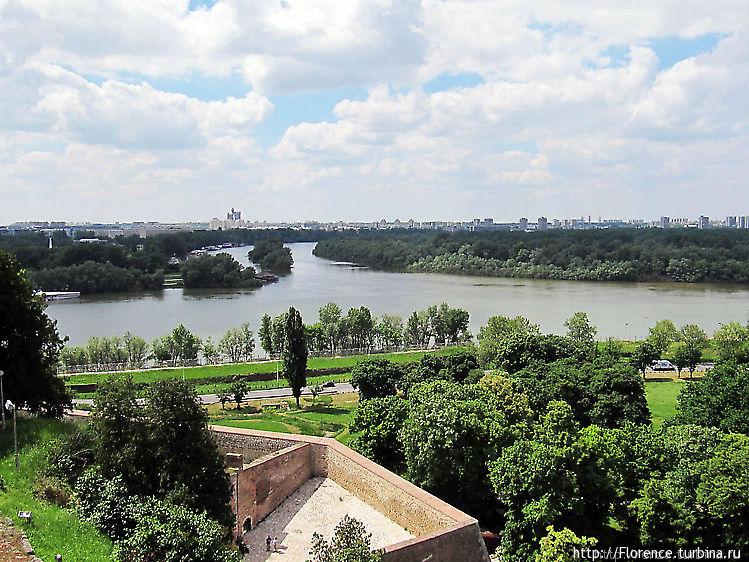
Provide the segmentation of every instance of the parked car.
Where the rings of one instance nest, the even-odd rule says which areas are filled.
[[[651,368],[655,371],[677,370],[676,368],[670,361],[666,360],[659,360],[652,363]]]

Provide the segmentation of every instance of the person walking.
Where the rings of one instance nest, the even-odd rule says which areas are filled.
[[[271,545],[272,539],[270,534],[269,534],[266,539],[266,550],[269,551],[271,550]]]
[[[273,550],[274,552],[278,552],[278,540],[277,536],[275,536],[272,541]]]

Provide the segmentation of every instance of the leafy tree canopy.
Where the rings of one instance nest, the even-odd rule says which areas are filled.
[[[0,251],[0,370],[4,371],[3,382],[4,396],[20,407],[27,407],[34,411],[57,417],[61,416],[64,408],[70,404],[70,398],[67,394],[62,380],[56,376],[56,369],[63,343],[57,331],[56,322],[51,321],[44,312],[46,305],[42,297],[35,295],[31,285],[15,259],[6,252]]]

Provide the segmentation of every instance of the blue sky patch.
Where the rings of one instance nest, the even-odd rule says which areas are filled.
[[[226,77],[207,76],[199,72],[193,72],[187,76],[174,77],[164,76],[155,78],[133,73],[121,75],[119,79],[128,83],[138,84],[145,81],[157,89],[162,91],[185,94],[190,97],[206,101],[217,101],[224,100],[228,97],[241,98],[245,96],[248,91],[252,90],[251,86],[245,82],[242,76],[236,73]]]
[[[729,34],[717,33],[710,33],[691,38],[685,38],[677,36],[672,36],[660,38],[652,38],[648,40],[647,45],[653,49],[659,59],[659,70],[663,70],[673,66],[678,62],[702,54],[711,52],[722,39],[726,38]]]
[[[333,115],[333,110],[336,104],[345,99],[362,101],[366,99],[368,94],[365,88],[345,87],[340,89],[290,94],[281,94],[268,96],[274,107],[272,114],[267,117],[259,124],[255,135],[259,144],[265,149],[279,142],[289,127],[303,122],[316,123],[325,121],[330,122],[336,122],[337,118]]]
[[[456,88],[472,88],[485,82],[484,77],[477,73],[468,72],[458,73],[459,74],[444,73],[423,84],[423,92],[430,94],[437,92],[444,91]]]
[[[200,8],[204,8],[208,9],[212,8],[215,4],[217,0],[189,0],[189,10],[194,11]]]

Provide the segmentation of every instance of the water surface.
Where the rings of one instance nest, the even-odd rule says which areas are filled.
[[[539,325],[544,332],[565,333],[563,322],[577,311],[585,311],[599,330],[599,337],[643,338],[658,320],[670,318],[678,327],[686,323],[697,323],[710,334],[723,324],[734,320],[745,323],[749,317],[749,290],[738,286],[635,283],[607,283],[551,280],[509,279],[422,273],[387,273],[333,262],[312,256],[313,243],[289,244],[295,261],[293,273],[270,285],[251,290],[222,290],[170,289],[153,292],[83,296],[79,299],[51,302],[47,310],[50,317],[57,320],[60,333],[70,337],[69,345],[83,345],[91,335],[121,335],[128,330],[149,340],[165,334],[181,323],[199,336],[217,339],[229,328],[248,322],[256,333],[263,314],[278,315],[292,306],[299,309],[306,324],[316,322],[319,308],[330,301],[337,302],[345,312],[349,307],[368,306],[374,315],[397,314],[406,319],[413,311],[444,302],[470,311],[470,329],[475,335],[492,315],[525,316]],[[243,264],[248,265],[247,248],[233,248],[227,251]]]

